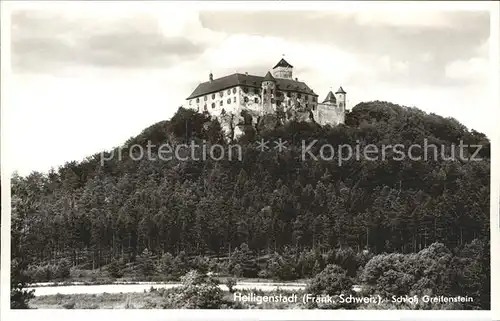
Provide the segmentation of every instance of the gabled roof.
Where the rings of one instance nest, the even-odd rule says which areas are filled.
[[[329,92],[326,97],[324,101],[322,102],[325,103],[332,103],[336,104],[336,98],[334,94],[333,95],[332,91],[329,91]]]
[[[256,88],[260,88],[265,77],[259,76],[236,73],[230,75],[199,84],[189,97],[185,99],[190,99],[218,92],[237,86],[243,86]],[[318,95],[303,82],[297,81],[290,79],[275,78],[276,86],[278,90],[296,92],[312,95],[317,97]]]
[[[340,86],[336,93],[339,93],[346,94],[346,93],[342,87]]]
[[[274,69],[278,67],[285,67],[292,68],[294,67],[287,62],[287,61],[282,58],[273,68]]]
[[[271,81],[276,82],[275,78],[272,75],[269,71],[268,71],[264,78],[263,77],[263,81]]]

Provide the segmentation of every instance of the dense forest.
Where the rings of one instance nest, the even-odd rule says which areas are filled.
[[[311,278],[333,263],[342,266],[351,277],[363,275],[358,269],[365,267],[375,269],[373,259],[387,254],[414,257],[432,245],[462,261],[474,257],[477,273],[488,273],[476,287],[489,292],[489,253],[490,142],[484,134],[468,129],[456,120],[385,102],[377,101],[357,104],[346,116],[345,124],[333,127],[303,122],[290,122],[273,128],[245,126],[243,135],[233,142],[224,140],[220,124],[206,115],[180,108],[172,119],[155,124],[121,146],[123,159],[114,158],[101,164],[101,153],[79,162],[71,162],[47,173],[34,172],[25,177],[12,176],[13,262],[22,257],[24,271],[63,262],[67,265],[96,269],[112,264],[145,261],[144,257],[181,262],[184,257],[230,258],[246,255],[237,269],[245,268],[247,276],[268,275],[272,264],[287,259],[295,262],[293,270],[272,274],[280,279]],[[460,159],[396,160],[388,156],[385,160],[351,159],[340,164],[335,160],[300,160],[302,142],[316,140],[321,144],[377,145],[402,144],[406,146],[427,143],[446,147],[446,153],[453,153],[451,145],[481,145],[480,161],[465,161]],[[133,144],[180,144],[192,141],[242,145],[243,160],[133,160],[127,152]],[[288,142],[288,149],[281,151],[272,149],[262,152],[255,148],[255,141],[262,139],[272,141],[280,138]],[[248,268],[249,256],[257,266],[264,260],[264,267]],[[346,263],[345,254],[357,263]],[[471,147],[465,153],[471,155],[475,149]],[[399,259],[391,256],[386,262]]]

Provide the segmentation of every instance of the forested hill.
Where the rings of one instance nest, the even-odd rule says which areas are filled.
[[[130,255],[134,257],[146,248],[154,253],[170,252],[175,255],[182,251],[191,255],[207,254],[222,255],[245,242],[253,252],[266,253],[292,248],[298,250],[349,247],[357,251],[367,248],[373,253],[390,252],[410,253],[418,251],[434,242],[440,242],[452,249],[478,238],[489,240],[490,143],[485,135],[468,129],[455,120],[384,102],[377,101],[358,104],[346,116],[346,125],[320,127],[312,123],[289,123],[275,128],[246,126],[244,135],[232,144],[241,143],[243,160],[144,160],[136,161],[129,157],[127,146],[168,143],[173,145],[189,140],[216,142],[224,144],[220,125],[206,116],[181,108],[171,120],[158,122],[124,144],[121,160],[115,157],[101,165],[101,154],[80,162],[72,162],[48,174],[34,173],[26,177],[14,176],[12,180],[12,204],[13,228],[22,228],[23,236],[13,241],[13,246],[19,246],[35,262],[43,262],[63,254],[81,264],[79,253],[91,251],[97,259]],[[394,160],[389,151],[385,160],[351,159],[339,164],[336,157],[331,160],[300,159],[303,141],[310,142],[319,140],[312,150],[316,155],[321,144],[341,145],[396,144],[432,144],[447,146],[447,156],[452,144],[483,145],[478,155],[482,161],[444,160]],[[260,138],[271,141],[269,150],[263,152],[255,148]],[[288,142],[286,150],[280,151],[273,148],[278,137]],[[472,147],[467,151],[472,154],[476,148]]]

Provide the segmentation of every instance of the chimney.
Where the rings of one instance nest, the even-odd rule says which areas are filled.
[[[213,80],[213,75],[210,71],[209,76],[209,81],[212,82]]]

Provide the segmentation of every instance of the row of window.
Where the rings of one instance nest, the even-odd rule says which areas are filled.
[[[308,95],[304,95],[304,100],[309,101],[316,102],[316,97]],[[276,93],[276,97],[281,98],[285,93],[281,92],[282,91],[277,91]],[[253,88],[254,92],[254,94],[260,94],[260,89],[256,88]],[[249,92],[249,88],[245,87],[243,87],[243,91],[244,93],[248,93]],[[286,93],[286,97],[291,98],[291,92],[286,92]],[[301,99],[302,98],[302,94],[298,93],[296,98]],[[222,90],[221,92],[219,92],[220,97],[223,97],[224,93]],[[227,89],[227,95],[231,94],[231,89]],[[272,88],[270,91],[270,95],[274,95],[274,91]],[[200,103],[200,97],[199,97],[197,98],[196,99],[196,103]],[[216,95],[214,92],[211,97],[215,100]],[[204,96],[204,101],[208,101],[208,96]],[[265,88],[262,93],[267,94],[267,90]],[[236,93],[236,88],[233,88],[232,91],[234,93]],[[190,99],[189,104],[193,103]],[[230,97],[227,102],[230,103]],[[256,103],[258,102],[257,100]]]
[[[247,103],[249,102],[249,98],[248,97],[244,97],[244,102]],[[259,103],[259,99],[256,97],[255,96],[254,101],[255,103]],[[227,104],[231,104],[231,98],[230,98],[228,99],[227,100]],[[211,105],[212,108],[215,108],[217,104],[213,103]],[[220,106],[223,106],[223,102],[222,99],[219,103]],[[207,110],[207,104],[204,105],[204,110]],[[236,102],[236,97],[233,97],[233,102]]]

